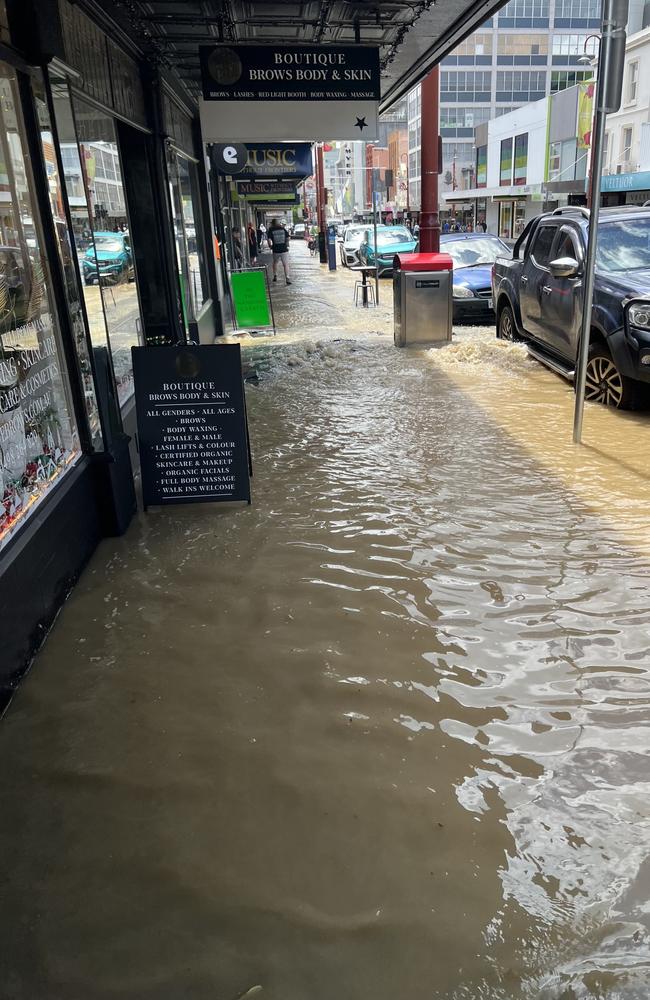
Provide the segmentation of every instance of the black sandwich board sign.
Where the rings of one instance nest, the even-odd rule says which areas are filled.
[[[132,352],[144,507],[180,503],[238,501],[250,501],[250,453],[239,343],[231,345],[189,345],[133,347]]]

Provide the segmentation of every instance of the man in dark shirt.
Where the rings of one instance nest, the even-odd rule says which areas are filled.
[[[292,283],[289,276],[288,264],[289,236],[285,227],[279,223],[278,219],[273,219],[268,231],[267,236],[273,255],[273,281],[277,282],[278,265],[280,261],[282,264],[287,285]]]

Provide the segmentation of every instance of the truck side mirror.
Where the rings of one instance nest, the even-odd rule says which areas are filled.
[[[554,260],[549,263],[549,269],[553,277],[558,278],[569,278],[574,277],[578,274],[580,267],[579,263],[575,258],[569,257],[562,257]]]

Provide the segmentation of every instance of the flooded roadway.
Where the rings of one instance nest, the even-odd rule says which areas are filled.
[[[283,331],[272,344],[253,340],[244,347],[260,366],[260,385],[247,389],[256,472],[252,508],[187,507],[140,515],[125,538],[102,544],[0,727],[3,873],[1,954],[4,998],[15,1000],[230,1000],[258,984],[260,1000],[469,1000],[645,999],[650,977],[650,701],[647,438],[649,418],[588,409],[586,450],[569,446],[571,390],[515,348],[467,329],[444,351],[397,352],[388,336],[390,285],[382,282],[382,309],[364,314],[350,310],[351,274],[320,275],[317,264],[294,247],[295,285],[273,291]]]

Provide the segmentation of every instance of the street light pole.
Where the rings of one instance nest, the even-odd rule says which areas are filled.
[[[607,113],[618,111],[620,107],[625,54],[626,35],[625,31],[628,14],[628,0],[603,0],[601,38],[599,55],[592,160],[591,206],[583,288],[583,308],[580,344],[576,378],[576,393],[574,417],[573,437],[574,443],[581,443],[586,389],[586,377],[589,354],[600,201],[605,126]]]

